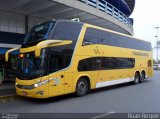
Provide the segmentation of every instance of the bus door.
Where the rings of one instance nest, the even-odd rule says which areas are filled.
[[[49,85],[49,95],[51,96],[55,95],[53,96],[64,94],[64,90],[65,76],[64,77],[65,73],[63,69],[63,54],[59,53],[51,52],[49,54],[49,74],[50,72],[49,77],[50,82]]]

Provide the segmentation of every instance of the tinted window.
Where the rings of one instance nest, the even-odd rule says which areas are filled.
[[[124,58],[108,57],[93,57],[95,58],[90,58],[81,60],[79,61],[78,70],[79,71],[89,71],[104,70],[122,69],[127,69],[134,68],[135,64],[135,59],[131,58]]]
[[[54,26],[55,22],[51,21],[45,23],[43,23],[39,25],[37,25],[33,27],[32,28],[28,34],[26,36],[24,41],[24,45],[28,44],[32,42],[38,42],[39,40],[39,42],[43,40],[48,39],[49,34],[51,30]]]
[[[126,69],[133,68],[135,64],[135,60],[131,58],[121,58],[107,57],[108,58],[103,58],[101,69],[103,70],[114,69]]]
[[[73,42],[72,48],[73,47],[75,46],[79,36],[80,32],[82,28],[82,25],[84,24],[76,22],[61,21],[57,23],[53,32],[52,39],[59,40],[72,40]]]
[[[51,48],[48,49],[50,50],[49,54],[50,52],[49,57],[49,65],[48,63],[49,67],[49,73],[52,73],[63,69],[68,67],[70,64],[73,53],[73,51],[74,50],[70,49],[70,45],[65,45],[67,46],[59,46]]]
[[[128,37],[120,35],[105,31],[97,29],[92,28],[88,28],[85,35],[83,43],[83,45],[86,44],[102,44],[111,46],[115,46],[120,47],[134,49],[147,51],[151,51],[151,44],[148,42],[143,41]]]
[[[68,21],[57,21],[51,37],[51,39],[58,40],[71,40],[73,41],[72,44],[68,45],[53,47],[54,48],[49,48],[50,52],[51,52],[50,57],[49,68],[49,72],[52,73],[63,69],[68,67],[70,65],[71,61],[71,60],[75,46],[79,36],[81,30],[83,25],[84,24],[76,22]]]
[[[60,53],[52,52],[54,53],[50,53],[50,58],[49,67],[49,71],[50,73],[58,71],[64,68],[64,66],[63,55]]]
[[[100,66],[100,65],[102,58],[98,57],[100,58],[96,57],[94,58],[92,58],[84,59],[80,61],[79,60],[78,71],[90,71],[99,70]]]
[[[53,26],[49,28],[49,26],[43,27],[42,29],[41,25],[45,25],[43,24],[39,25],[32,28],[31,33],[30,33],[26,36],[26,40],[31,39],[31,40],[35,39],[34,42],[28,43],[30,44],[26,43],[28,44],[25,43],[25,46],[23,43],[23,48],[31,46],[35,46],[36,45],[40,42],[44,40],[50,39],[57,40],[71,40],[73,41],[72,48],[74,48],[76,43],[78,39],[78,37],[82,28],[83,24],[78,22],[69,21],[56,20],[58,21],[54,22]],[[35,34],[36,32],[36,35],[33,35]],[[31,36],[33,37],[28,37]],[[33,34],[32,33],[33,30]]]

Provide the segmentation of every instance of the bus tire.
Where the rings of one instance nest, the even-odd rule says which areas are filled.
[[[76,88],[76,94],[78,97],[87,95],[87,94],[89,91],[89,85],[86,79],[84,78],[80,78],[77,83]]]
[[[145,72],[143,71],[141,72],[140,83],[143,83],[145,78]]]
[[[138,72],[135,73],[133,84],[134,82],[135,86],[137,84],[140,82],[140,76]]]

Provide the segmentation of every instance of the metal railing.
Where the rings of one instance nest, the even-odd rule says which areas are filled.
[[[129,18],[123,13],[115,7],[109,3],[103,0],[77,0],[91,6],[96,8],[103,12],[104,12],[113,17],[122,22],[131,28],[132,28],[132,24],[133,24]]]

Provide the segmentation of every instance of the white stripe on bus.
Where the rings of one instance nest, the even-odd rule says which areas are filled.
[[[132,78],[127,78],[114,80],[110,81],[100,82],[96,84],[96,88],[99,88],[108,86],[112,86],[113,85],[125,83],[134,81],[134,77]]]

